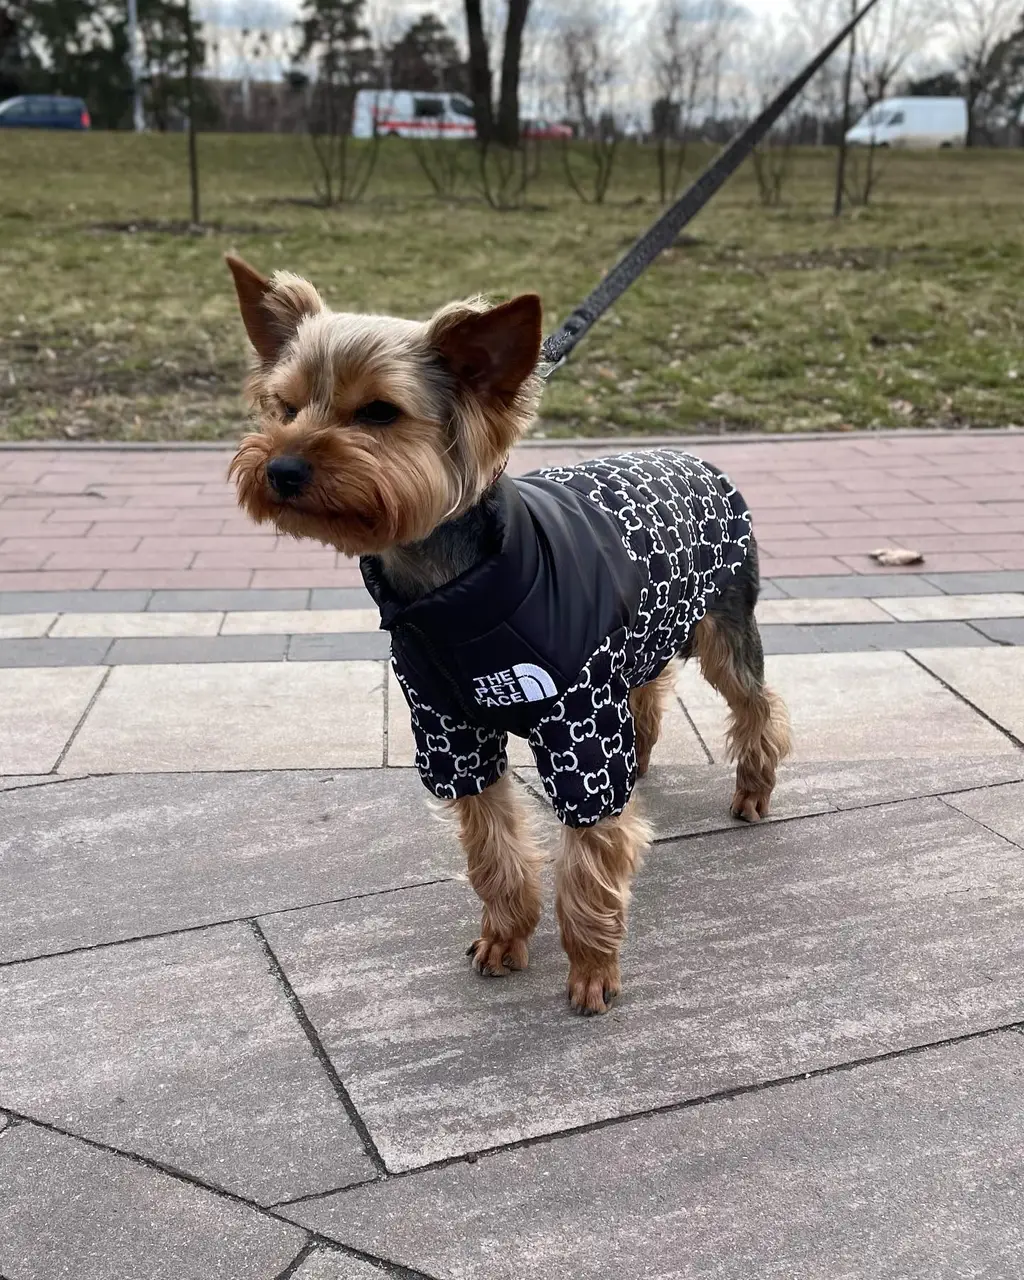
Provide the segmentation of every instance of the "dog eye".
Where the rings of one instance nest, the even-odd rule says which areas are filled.
[[[298,409],[296,406],[282,402],[281,407],[283,417],[286,422],[291,422],[297,417]]]
[[[401,410],[392,403],[381,400],[375,400],[357,409],[354,416],[357,421],[364,425],[379,426],[385,426],[393,424],[401,414]]]

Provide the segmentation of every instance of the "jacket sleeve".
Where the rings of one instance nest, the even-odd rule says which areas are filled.
[[[479,794],[501,778],[507,770],[507,734],[485,728],[468,725],[460,719],[435,709],[416,693],[396,665],[394,669],[411,712],[411,721],[416,747],[416,767],[425,786],[439,799],[452,800]]]
[[[629,704],[629,686],[625,676],[628,636],[624,628],[606,640],[586,664],[577,683],[568,690],[550,714],[538,723],[530,737],[541,778],[559,821],[569,827],[585,827],[621,813],[633,792],[637,772],[634,723]]]

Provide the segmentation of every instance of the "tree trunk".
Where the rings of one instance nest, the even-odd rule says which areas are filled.
[[[199,174],[196,145],[194,75],[194,36],[190,0],[186,0],[185,12],[186,62],[186,103],[188,115],[188,152],[190,183],[191,225],[198,226],[200,222]]]
[[[496,133],[499,141],[510,147],[518,146],[520,138],[519,103],[518,95],[522,49],[522,38],[530,0],[508,0],[508,11],[502,64],[500,98]]]
[[[833,214],[837,218],[842,216],[846,181],[847,149],[847,134],[851,127],[851,105],[853,81],[856,53],[856,29],[850,34],[848,60],[844,79],[842,120],[837,167]],[[851,0],[851,16],[855,16],[857,11],[857,0]]]
[[[491,90],[491,76],[487,41],[483,25],[481,0],[465,0],[469,48],[469,73],[472,99],[474,103],[477,141],[482,145],[491,143],[493,132],[493,112]]]

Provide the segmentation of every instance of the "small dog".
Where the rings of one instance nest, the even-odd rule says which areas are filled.
[[[240,503],[253,519],[355,556],[392,638],[392,661],[411,710],[420,777],[454,811],[473,886],[483,903],[481,932],[467,952],[478,972],[496,976],[524,967],[541,910],[540,855],[506,769],[507,733],[527,737],[565,835],[556,867],[556,913],[569,963],[568,994],[574,1011],[601,1014],[620,989],[620,960],[631,879],[650,836],[630,796],[658,738],[673,658],[696,656],[704,675],[731,707],[729,742],[738,766],[732,814],[753,822],[767,814],[779,762],[789,751],[789,724],[784,703],[764,684],[763,653],[754,615],[759,586],[756,545],[743,499],[719,471],[689,455],[667,450],[623,455],[510,480],[504,473],[511,450],[532,421],[540,394],[541,300],[528,294],[494,308],[477,299],[445,306],[427,322],[330,312],[311,283],[285,272],[268,278],[229,255],[243,321],[257,358],[246,386],[261,427],[242,441],[231,465]]]

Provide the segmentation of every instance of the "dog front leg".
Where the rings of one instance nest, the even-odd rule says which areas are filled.
[[[556,910],[563,946],[569,958],[568,997],[573,1010],[588,1015],[606,1012],[608,1000],[621,990],[619,954],[626,930],[626,918],[631,881],[651,832],[631,800],[621,814],[584,828],[565,827],[561,854],[556,869]]]
[[[533,839],[510,777],[503,778],[479,794],[450,802],[458,823],[460,840],[467,856],[469,880],[483,903],[481,934],[467,950],[478,973],[502,977],[510,970],[526,969],[528,962],[528,942],[539,921],[541,909],[540,865],[543,859]]]

